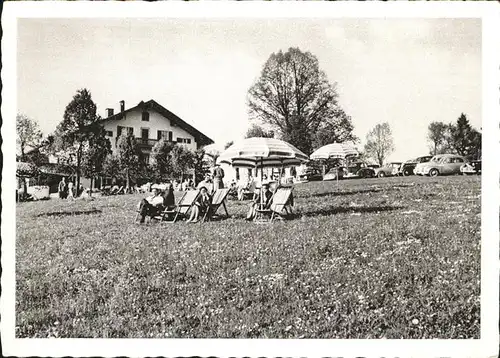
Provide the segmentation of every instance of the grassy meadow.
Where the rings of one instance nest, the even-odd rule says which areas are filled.
[[[41,337],[270,338],[480,338],[480,177],[414,177],[351,180],[297,184],[294,190],[296,216],[292,220],[261,225],[243,221],[249,203],[230,200],[227,205],[231,218],[202,224],[134,223],[135,207],[141,195],[127,195],[72,201],[54,200],[17,204],[16,275],[16,337]]]

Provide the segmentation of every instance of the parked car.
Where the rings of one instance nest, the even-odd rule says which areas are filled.
[[[321,171],[317,168],[312,168],[308,167],[300,174],[298,176],[299,181],[302,182],[313,181],[322,180],[322,175]]]
[[[336,167],[329,169],[327,173],[323,176],[323,181],[335,180],[339,179],[343,179],[346,168],[344,167]]]
[[[424,176],[425,175],[433,176],[444,175],[460,174],[460,168],[467,162],[463,156],[451,154],[443,154],[445,155],[436,156],[432,158],[430,162],[424,163],[421,170]],[[435,160],[437,156],[438,158]]]
[[[481,174],[481,160],[476,160],[464,164],[461,166],[460,171],[463,175],[480,174]]]
[[[432,156],[422,156],[415,159],[412,159],[407,161],[402,164],[400,170],[400,174],[404,176],[415,175],[414,171],[417,165],[421,163],[425,163],[430,161],[432,158]]]
[[[377,169],[376,170],[376,175],[379,177],[394,176],[399,174],[399,171],[402,164],[401,162],[390,162],[381,167]]]
[[[442,154],[440,155],[436,155],[431,158],[428,162],[418,163],[414,169],[414,174],[419,175],[424,175],[423,170],[423,168],[427,165],[431,163],[436,163],[440,161],[443,156]]]
[[[371,178],[375,177],[375,169],[374,169],[370,167],[364,162],[358,161],[360,162],[354,162],[349,164],[345,171],[346,172],[344,176],[344,177],[351,178]]]

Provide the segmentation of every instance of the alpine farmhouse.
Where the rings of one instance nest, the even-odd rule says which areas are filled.
[[[123,134],[130,134],[136,137],[145,162],[149,164],[152,147],[161,139],[166,138],[169,142],[180,144],[193,151],[215,142],[213,140],[152,99],[146,102],[142,101],[134,107],[126,109],[124,101],[120,101],[120,109],[118,113],[114,113],[114,108],[106,108],[106,117],[102,120],[102,124],[106,132],[106,136],[110,140],[112,151],[115,152],[119,136]]]

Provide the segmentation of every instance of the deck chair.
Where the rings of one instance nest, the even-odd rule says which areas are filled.
[[[241,200],[244,200],[249,198],[252,199],[255,197],[255,192],[257,188],[257,182],[254,180],[251,184],[246,187],[242,192],[242,195]]]
[[[274,221],[277,217],[282,218],[287,215],[292,214],[285,208],[289,202],[293,189],[292,187],[278,187],[273,195],[271,200],[271,204],[269,209],[264,209],[256,208],[256,216],[254,220],[256,223],[270,222]]]
[[[205,213],[201,221],[203,221],[210,220],[216,213],[220,206],[223,206],[226,216],[229,216],[228,213],[225,203],[227,197],[229,193],[230,189],[226,188],[227,189],[217,189],[213,195],[212,198],[211,202],[210,207]]]
[[[174,217],[177,213],[178,207],[178,205],[184,201],[184,197],[186,196],[187,192],[185,192],[178,200],[176,205],[172,207],[168,207],[166,208],[157,215],[152,218],[153,219],[158,221],[162,221],[173,222]]]
[[[177,204],[175,210],[175,215],[173,216],[173,220],[169,221],[167,219],[167,222],[176,222],[178,218],[183,217],[187,217],[187,214],[191,208],[194,204],[199,194],[199,190],[189,190],[191,191],[186,191]]]

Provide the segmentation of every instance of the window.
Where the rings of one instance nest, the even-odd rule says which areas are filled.
[[[185,143],[191,144],[191,139],[189,138],[185,140],[187,140],[187,142]]]
[[[107,131],[109,130],[105,131],[106,135],[106,136],[111,137],[113,137],[113,131]]]
[[[163,138],[169,140],[167,141],[172,141],[172,133],[171,131],[159,130],[157,132],[157,140],[161,140]]]
[[[150,154],[143,154],[142,153],[141,158],[143,162],[143,163],[148,164],[150,164]]]
[[[144,139],[148,139],[149,137],[149,128],[141,128],[141,138]]]
[[[142,113],[142,121],[149,121],[149,112],[145,111],[143,112]]]
[[[183,138],[177,138],[177,142],[179,143],[183,143]]]
[[[241,169],[237,167],[235,168],[236,172],[236,180],[240,180],[240,176],[239,169]]]
[[[457,163],[463,163],[464,162],[463,158],[458,157],[456,158],[455,158],[454,162]]]
[[[191,143],[191,139],[187,138],[182,138],[178,137],[177,140],[178,143],[182,143],[189,144]]]
[[[125,133],[126,131],[127,135],[132,136],[133,134],[133,129],[132,127],[128,127],[118,126],[117,129],[117,137],[121,136],[124,131]]]

